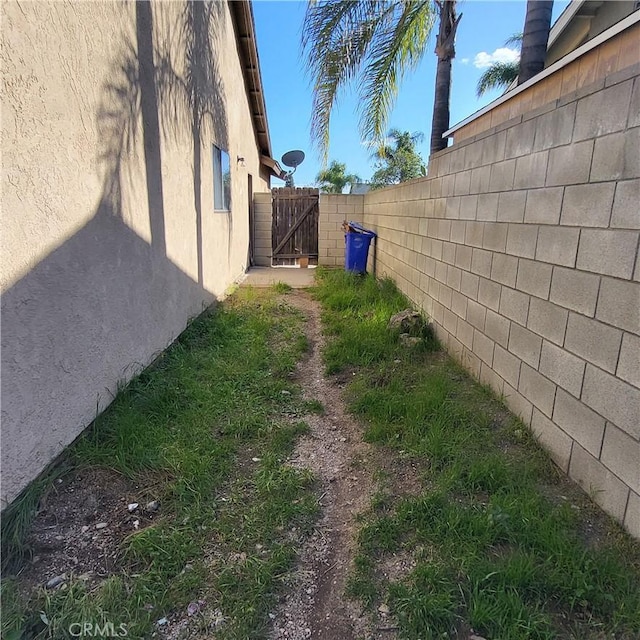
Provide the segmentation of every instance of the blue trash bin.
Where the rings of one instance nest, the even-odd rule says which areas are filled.
[[[369,247],[372,239],[376,237],[376,233],[363,227],[357,223],[350,221],[347,225],[347,231],[345,234],[345,241],[346,245],[345,254],[345,270],[356,273],[365,273],[367,264]]]

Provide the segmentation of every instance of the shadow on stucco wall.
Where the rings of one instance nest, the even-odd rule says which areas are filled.
[[[193,195],[196,227],[198,282],[204,285],[202,210],[202,152],[204,140],[213,139],[221,148],[228,148],[228,131],[225,94],[215,45],[223,40],[225,4],[214,0],[186,0],[176,16],[159,14],[154,21],[151,2],[136,1],[136,46],[125,38],[121,55],[114,63],[110,79],[105,83],[97,120],[103,147],[99,156],[105,170],[103,195],[121,210],[120,196],[123,178],[124,158],[134,150],[142,122],[150,224],[152,243],[162,254],[166,252],[160,128],[165,139],[180,143],[188,132],[192,147]],[[232,240],[232,223],[229,215],[228,247]]]
[[[121,51],[115,56],[112,72],[105,83],[98,113],[99,159],[103,172],[102,195],[91,220],[2,294],[2,508],[6,505],[110,403],[119,382],[138,373],[184,329],[187,321],[215,299],[204,287],[202,250],[201,150],[205,132],[227,146],[227,120],[223,87],[214,56],[215,26],[222,23],[223,2],[187,2],[172,24],[154,22],[151,3],[136,2],[135,43],[124,36]],[[165,230],[165,191],[163,183],[162,145],[169,137],[190,148],[193,155],[193,195],[197,241],[198,275],[196,280],[167,258]],[[125,208],[136,204],[130,193],[146,191],[151,239],[148,243],[125,221]],[[132,169],[137,163],[130,161],[141,141],[144,149],[144,180]]]

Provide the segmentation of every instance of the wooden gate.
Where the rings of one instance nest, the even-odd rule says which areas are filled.
[[[308,188],[287,188],[272,188],[272,265],[291,265],[304,262],[306,257],[309,264],[318,264],[318,237],[319,193],[318,189]]]

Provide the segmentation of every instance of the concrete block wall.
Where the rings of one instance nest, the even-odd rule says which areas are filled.
[[[344,232],[341,225],[345,221],[362,221],[364,213],[364,195],[346,195],[320,194],[319,227],[319,264],[326,266],[344,266],[345,247]]]
[[[257,266],[271,266],[272,244],[272,197],[271,192],[254,193],[254,261]]]
[[[630,532],[640,538],[640,261],[638,255],[640,228],[640,81],[637,71],[580,90],[571,96],[463,141],[436,155],[430,163],[429,177],[364,195],[364,223],[378,231],[377,274],[393,276],[403,292],[432,318],[442,343],[471,373],[505,399],[506,404],[528,424],[557,464]]]

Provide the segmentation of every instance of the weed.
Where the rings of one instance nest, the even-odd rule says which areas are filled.
[[[324,415],[325,413],[325,409],[323,405],[320,401],[315,399],[309,400],[304,402],[303,407],[304,412],[309,414]]]
[[[281,281],[278,281],[272,285],[272,289],[274,293],[279,294],[286,294],[292,291],[292,287],[288,284]]]

